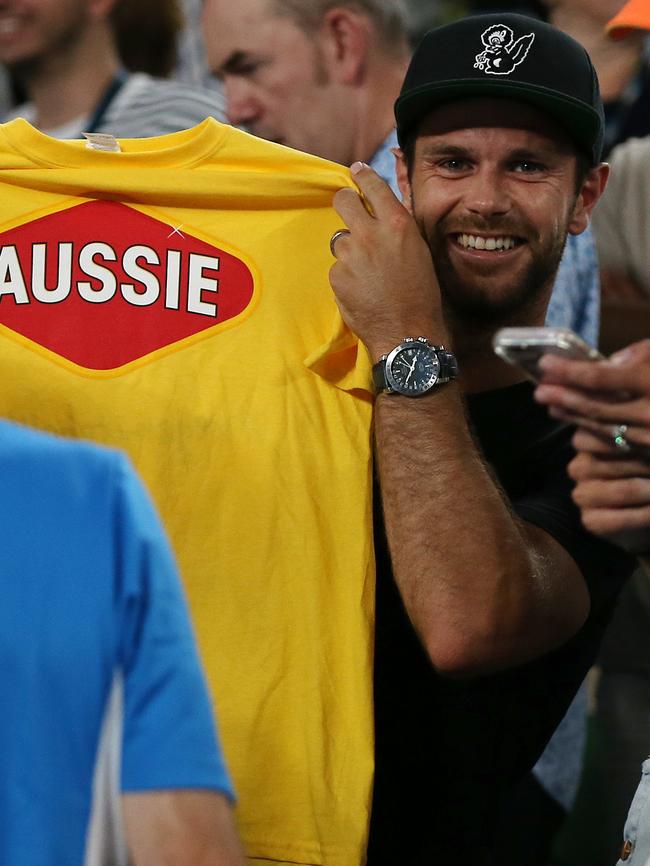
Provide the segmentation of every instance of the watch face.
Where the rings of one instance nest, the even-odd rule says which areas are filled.
[[[434,385],[440,375],[440,361],[435,351],[428,346],[415,343],[398,349],[392,357],[388,357],[386,365],[386,379],[390,388],[401,393],[414,395],[424,393]]]

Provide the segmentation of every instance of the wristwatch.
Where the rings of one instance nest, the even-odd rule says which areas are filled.
[[[378,393],[395,393],[411,397],[424,395],[434,388],[455,378],[458,373],[457,361],[454,355],[442,346],[432,346],[424,336],[415,338],[407,337],[389,353],[382,356],[373,367],[373,382]]]

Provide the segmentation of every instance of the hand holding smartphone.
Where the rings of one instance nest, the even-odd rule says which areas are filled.
[[[544,354],[554,354],[573,360],[603,360],[604,356],[591,347],[576,334],[569,329],[541,327],[511,327],[501,329],[493,336],[493,347],[496,354],[505,361],[519,367],[535,382],[539,382],[541,377],[538,364]]]

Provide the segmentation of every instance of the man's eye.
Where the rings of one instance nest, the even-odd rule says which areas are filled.
[[[442,160],[439,164],[440,168],[446,169],[452,171],[461,171],[467,169],[468,165],[467,161],[462,159],[454,158],[447,158],[449,159]]]
[[[253,75],[257,71],[259,67],[259,63],[250,62],[239,64],[236,69],[233,70],[233,74],[241,76],[249,76]]]
[[[523,160],[514,164],[513,167],[514,171],[522,173],[530,174],[544,171],[544,166],[540,163],[527,160]]]
[[[255,75],[265,63],[261,60],[243,57],[239,57],[231,61],[228,65],[226,73],[233,76],[248,77]]]

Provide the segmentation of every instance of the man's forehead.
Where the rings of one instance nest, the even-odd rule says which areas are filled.
[[[508,129],[530,133],[531,141],[536,138],[541,144],[544,139],[547,145],[563,152],[572,152],[574,148],[569,137],[560,125],[543,110],[526,103],[503,98],[479,97],[459,100],[440,104],[421,120],[417,130],[418,138],[426,136],[440,136],[464,130]]]
[[[227,67],[253,53],[257,53],[269,49],[269,37],[279,26],[283,26],[283,21],[278,14],[273,0],[205,0],[203,12],[203,29],[208,57],[212,70],[218,74],[229,71]]]
[[[235,53],[242,54],[256,49],[259,39],[258,35],[266,16],[271,14],[267,10],[271,0],[205,0],[203,7],[203,34],[211,67],[219,67]]]
[[[271,17],[276,17],[277,13],[274,0],[204,0],[203,5],[204,19],[214,18],[226,23],[231,22],[235,26],[239,23],[251,23],[255,21],[263,21]]]

